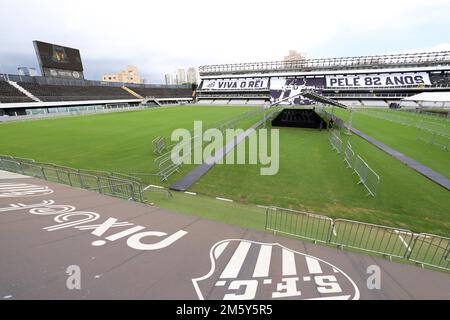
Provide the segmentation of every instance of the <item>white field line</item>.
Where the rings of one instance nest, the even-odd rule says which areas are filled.
[[[184,193],[190,195],[194,195],[194,196],[198,194],[194,192],[185,191]]]
[[[235,202],[233,200],[225,198],[217,197],[215,197],[215,199],[228,202]]]
[[[151,185],[149,185],[142,190],[144,191],[150,188],[151,187],[161,189],[165,189],[165,188],[161,186],[155,185],[149,184]]]

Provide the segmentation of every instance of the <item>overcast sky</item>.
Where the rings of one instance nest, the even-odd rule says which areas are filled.
[[[450,50],[450,1],[436,0],[389,0],[367,1],[340,0],[336,1],[314,0],[305,1],[293,0],[252,1],[238,0],[215,1],[211,0],[187,1],[101,0],[0,0],[0,72],[17,73],[17,66],[38,67],[32,41],[39,40],[80,49],[86,78],[99,80],[102,74],[121,70],[128,64],[135,64],[150,83],[161,83],[165,73],[171,73],[176,69],[207,64],[281,60],[291,48],[303,52],[310,58],[348,56],[397,52],[433,50]]]

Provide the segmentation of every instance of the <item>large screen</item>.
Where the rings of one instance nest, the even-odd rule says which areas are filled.
[[[322,77],[307,77],[285,78],[275,78],[271,79],[270,90],[271,99],[271,103],[275,103],[277,102],[281,105],[307,105],[314,104],[315,102],[300,95],[301,92],[305,90],[313,90],[320,93],[325,85],[325,79],[322,75]]]
[[[83,68],[80,53],[78,49],[71,48],[49,43],[38,41],[33,41],[41,68],[45,68],[67,70],[83,72]]]

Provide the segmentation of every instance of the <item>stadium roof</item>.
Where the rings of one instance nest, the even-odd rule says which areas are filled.
[[[385,67],[425,66],[450,65],[450,51],[440,51],[438,52],[410,53],[402,54],[379,55],[352,57],[329,58],[313,59],[306,59],[291,61],[280,61],[264,62],[244,63],[230,64],[210,65],[200,66],[199,71],[201,75],[244,73],[260,72],[289,71],[337,70],[344,69],[377,69]]]
[[[401,100],[410,101],[423,101],[444,102],[450,102],[450,92],[424,92],[419,94],[417,94],[403,99]]]

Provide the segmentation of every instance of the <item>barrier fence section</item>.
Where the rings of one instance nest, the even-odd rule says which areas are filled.
[[[276,207],[270,207],[266,209],[266,229],[271,231],[299,237],[311,240],[315,242],[321,242],[326,243],[332,226],[332,219],[328,217],[315,214]]]
[[[50,108],[50,112],[45,108],[27,109],[27,115],[7,116],[0,116],[0,122],[6,122],[26,120],[36,120],[52,118],[58,118],[84,115],[102,113],[106,113],[127,111],[131,111],[147,109],[152,107],[146,106],[137,105],[135,106],[131,106],[127,104],[117,104],[109,104],[107,108],[100,105],[94,106],[63,107],[54,108]],[[58,109],[54,111],[51,109]]]
[[[425,233],[421,233],[416,236],[410,252],[408,258],[411,261],[422,264],[437,267],[443,269],[450,270],[450,238],[443,237]]]
[[[406,126],[411,126],[414,124],[414,120],[406,116],[401,115],[397,114],[393,114],[392,112],[383,112],[369,111],[368,109],[364,109],[360,111],[366,115],[377,118],[392,122]]]
[[[358,184],[363,184],[368,191],[368,195],[372,196],[376,196],[378,188],[380,182],[380,178],[378,174],[364,161],[362,157],[356,154],[353,150],[350,142],[347,142],[344,152],[344,160],[347,164],[347,167],[353,169],[358,176],[359,180]],[[330,131],[329,140],[331,145],[333,149],[340,153],[342,152],[342,141],[339,137],[335,130]]]
[[[337,153],[341,153],[342,151],[342,147],[343,143],[339,136],[339,131],[331,130],[329,136],[329,140],[332,147],[332,149],[336,150]]]
[[[426,121],[418,121],[416,124],[416,128],[419,129],[417,136],[417,140],[420,140],[430,144],[439,146],[448,151],[450,150],[450,131],[445,124],[428,122]]]
[[[407,126],[414,126],[419,130],[417,133],[417,140],[420,140],[430,144],[440,146],[446,150],[450,150],[450,128],[447,121],[431,121],[423,120],[424,116],[418,114],[419,119],[399,114],[400,111],[389,111],[379,112],[371,111],[367,109],[358,111],[366,115],[382,119],[392,122]]]
[[[103,194],[121,198],[140,202],[144,202],[143,192],[140,183],[136,180],[130,180],[126,179],[124,174],[118,174],[114,177],[111,173],[107,173],[98,175],[90,174],[81,170],[50,164],[34,162],[34,160],[21,162],[15,160],[11,160],[12,157],[6,156],[0,156],[0,169],[21,174],[32,176],[37,178],[60,183],[93,191]]]
[[[414,233],[409,230],[379,225],[344,219],[333,219],[326,216],[300,211],[276,207],[267,207],[265,229],[276,233],[280,233],[305,239],[338,246],[342,249],[346,247],[381,255],[391,258],[393,257],[411,261],[421,265],[426,265],[450,271],[450,238],[424,233]]]
[[[357,174],[360,180],[359,183],[361,183],[365,186],[369,193],[368,195],[374,196],[376,195],[380,179],[377,173],[372,169],[370,167],[359,155],[356,155],[356,159],[354,163],[354,170]]]
[[[159,176],[161,181],[167,181],[171,175],[179,171],[182,164],[174,163],[171,157],[173,148],[178,148],[178,150],[188,150],[180,159],[181,161],[189,157],[191,157],[194,151],[203,147],[210,142],[204,141],[202,137],[198,135],[196,136],[194,130],[190,130],[191,139],[179,146],[178,142],[167,143],[172,141],[170,136],[164,137],[159,136],[152,140],[152,153],[158,156],[153,160],[158,168],[156,173],[150,175]],[[263,108],[258,108],[233,117],[221,122],[203,128],[203,132],[210,128],[216,128],[224,134],[226,129],[235,129],[239,123],[252,117],[260,115],[266,117],[266,114]],[[194,143],[200,140],[200,144]]]
[[[348,168],[354,168],[356,157],[355,152],[354,152],[350,143],[351,142],[347,142],[346,148],[344,154],[344,161],[348,164]]]
[[[391,257],[404,258],[408,252],[414,234],[410,230],[399,229],[354,221],[343,219],[335,219],[333,226],[333,232],[330,234],[329,243],[337,245],[341,247],[348,247],[352,248],[380,254]]]

